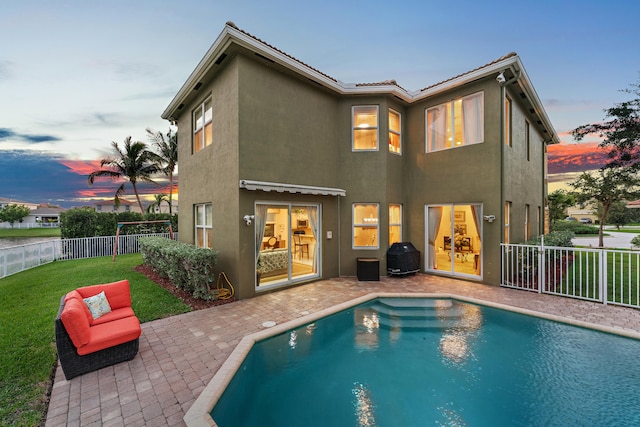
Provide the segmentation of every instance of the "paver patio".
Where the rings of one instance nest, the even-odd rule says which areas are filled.
[[[339,278],[320,281],[266,294],[258,297],[155,321],[144,323],[139,352],[134,360],[83,375],[67,381],[58,365],[45,426],[184,426],[183,416],[229,355],[244,336],[262,330],[264,321],[274,321],[280,324],[370,293],[394,292],[407,293],[445,293],[513,306],[614,328],[640,333],[640,310],[633,309],[485,285],[448,278],[420,274],[404,278],[382,277],[379,282],[360,282],[353,278]]]

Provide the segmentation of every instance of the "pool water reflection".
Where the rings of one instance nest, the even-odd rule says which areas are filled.
[[[640,341],[498,309],[447,299],[380,298],[255,343],[210,414],[220,427],[262,425],[307,426],[469,425],[478,426],[512,425],[533,426],[562,425],[639,425],[640,407],[635,403],[640,391],[640,374],[635,367],[636,356],[640,351]]]

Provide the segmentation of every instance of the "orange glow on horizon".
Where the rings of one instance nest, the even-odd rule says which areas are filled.
[[[571,144],[557,144],[548,146],[548,173],[552,174],[576,172],[597,169],[604,165],[608,159],[606,150],[599,147],[599,143],[595,142],[587,142],[589,143]]]

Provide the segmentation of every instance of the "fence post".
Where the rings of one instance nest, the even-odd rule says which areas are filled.
[[[599,251],[600,274],[599,283],[600,299],[603,305],[607,305],[608,297],[607,292],[607,288],[608,266],[606,261],[608,258],[608,251],[604,248]]]
[[[539,264],[538,273],[538,293],[542,293],[545,285],[545,273],[544,275],[545,267],[545,258],[544,239],[544,235],[541,235],[541,243],[540,248],[538,254],[538,266]]]

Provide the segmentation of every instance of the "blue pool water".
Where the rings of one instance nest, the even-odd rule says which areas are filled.
[[[387,298],[369,302],[257,343],[248,355],[212,412],[213,417],[220,427],[265,426],[363,426],[640,426],[640,341],[492,308],[452,300],[406,299]]]

